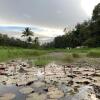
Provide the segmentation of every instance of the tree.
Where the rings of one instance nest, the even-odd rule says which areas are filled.
[[[35,48],[38,48],[39,46],[39,38],[37,37],[35,37],[34,42],[35,43],[33,43]]]
[[[92,19],[93,21],[97,21],[100,20],[100,3],[96,6],[95,7],[93,11]]]
[[[26,41],[29,43],[33,42],[32,41],[32,37],[34,33],[32,32],[30,28],[26,27],[28,28],[24,28],[26,29],[22,32],[22,37],[26,37],[28,39]]]

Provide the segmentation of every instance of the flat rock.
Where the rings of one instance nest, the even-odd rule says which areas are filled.
[[[80,88],[78,93],[77,93],[73,96],[72,100],[99,100],[97,99],[92,86],[84,86]]]
[[[45,86],[45,83],[43,82],[39,82],[41,81],[33,83],[33,85],[32,86],[36,88],[39,88]]]
[[[34,90],[30,87],[25,87],[19,90],[22,94],[28,94],[32,92]]]
[[[28,96],[26,99],[27,100],[46,100],[47,97],[46,94],[43,94],[33,93],[29,95]]]
[[[50,91],[46,94],[51,98],[49,99],[58,99],[64,96],[64,93],[60,90],[59,89],[54,87],[51,87],[47,90]]]

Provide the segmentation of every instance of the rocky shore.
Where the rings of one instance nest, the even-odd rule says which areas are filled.
[[[17,90],[18,88],[18,92],[21,96],[22,94],[24,98],[19,99],[22,100],[100,100],[100,70],[98,66],[98,68],[94,68],[86,66],[82,67],[77,67],[77,64],[69,65],[59,65],[54,63],[54,62],[47,65],[41,68],[36,67],[29,64],[28,60],[22,61],[23,60],[19,60],[13,61],[15,60],[5,63],[1,63],[0,66],[0,87],[5,86],[16,86]],[[15,98],[17,98],[17,94],[13,92],[9,91],[8,93],[5,89],[5,92],[2,90],[0,90],[0,100],[20,100]],[[3,94],[2,92],[3,91]]]

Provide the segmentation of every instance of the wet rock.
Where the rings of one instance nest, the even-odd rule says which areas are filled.
[[[19,73],[26,73],[27,71],[22,68],[20,68],[19,71]]]
[[[34,82],[32,86],[32,87],[39,88],[45,86],[45,83],[43,82],[37,81],[39,82]]]
[[[75,75],[66,75],[71,78],[75,78],[77,76]]]
[[[80,88],[78,93],[73,96],[72,100],[97,100],[95,93],[92,86],[84,86]]]
[[[68,86],[70,86],[74,84],[74,82],[75,81],[71,80],[68,82]]]
[[[74,74],[83,74],[79,71],[73,71]]]
[[[28,94],[32,92],[34,90],[30,87],[25,87],[19,90],[22,94]]]
[[[97,98],[99,98],[100,100],[100,86],[94,85],[93,85],[95,93],[96,93]]]
[[[100,73],[95,73],[90,76],[100,77]]]
[[[49,99],[59,99],[64,96],[64,93],[60,90],[59,89],[54,87],[51,87],[47,90],[50,91],[46,94],[51,98]]]
[[[46,100],[47,97],[46,94],[43,94],[33,93],[29,95],[28,96],[26,99],[27,100]]]
[[[48,92],[48,88],[46,86],[43,90],[43,91]]]
[[[33,84],[34,81],[31,81],[26,84],[28,86],[32,84]]]
[[[58,89],[59,89],[65,93],[70,92],[68,91],[72,90],[72,87],[68,87],[67,85],[63,83],[64,84],[58,84]]]

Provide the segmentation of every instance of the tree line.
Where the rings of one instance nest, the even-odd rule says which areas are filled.
[[[90,20],[82,22],[83,23],[78,23],[72,31],[66,32],[67,29],[66,28],[64,29],[65,35],[55,37],[55,38],[51,43],[47,43],[43,45],[43,47],[50,48],[74,48],[79,46],[94,47],[100,47],[100,3],[97,5],[96,5],[93,11],[92,18]]]
[[[33,40],[34,32],[32,32],[30,28],[25,28],[25,29],[22,33],[22,37],[25,37],[25,41],[20,39],[17,39],[13,37],[8,37],[8,35],[0,34],[0,46],[12,46],[16,47],[29,48],[38,48],[39,46],[39,42],[38,37],[35,37]]]

